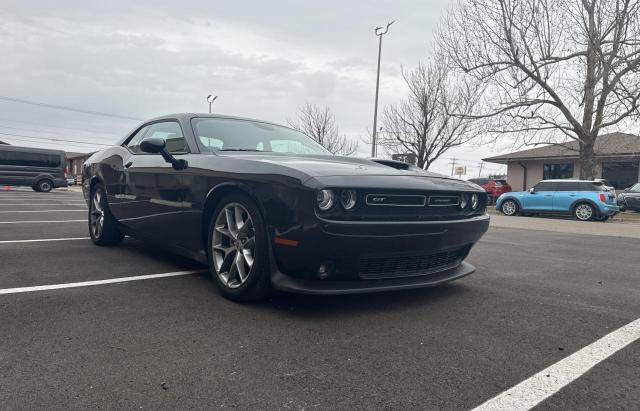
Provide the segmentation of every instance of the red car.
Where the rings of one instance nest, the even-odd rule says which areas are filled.
[[[511,192],[512,190],[511,186],[507,182],[506,180],[495,179],[485,178],[476,178],[467,180],[478,185],[482,187],[488,194],[490,199],[494,201],[498,197],[504,193]]]

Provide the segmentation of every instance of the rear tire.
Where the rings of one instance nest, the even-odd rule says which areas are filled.
[[[53,188],[53,182],[50,180],[46,179],[42,179],[37,182],[35,187],[36,191],[41,192],[50,192]]]
[[[575,206],[573,213],[575,218],[581,221],[588,221],[593,219],[596,215],[594,207],[588,203],[580,203]]]
[[[504,215],[509,216],[513,216],[517,215],[519,211],[519,207],[516,201],[514,200],[505,200],[501,206],[501,211]]]
[[[120,230],[117,222],[110,212],[107,201],[105,189],[101,184],[97,184],[91,191],[88,216],[89,230],[91,238],[94,244],[102,246],[117,245],[123,240],[124,235]]]
[[[211,275],[216,283],[222,295],[233,301],[249,301],[261,299],[270,294],[271,284],[269,266],[267,233],[263,219],[255,202],[248,196],[242,193],[233,193],[222,199],[214,211],[209,226],[207,253]]]

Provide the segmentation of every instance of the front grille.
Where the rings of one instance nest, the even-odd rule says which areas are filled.
[[[359,263],[359,276],[363,279],[376,279],[406,277],[413,276],[424,275],[450,267],[457,266],[467,250],[467,246],[462,248],[431,254],[422,254],[379,256],[365,256],[360,258]]]

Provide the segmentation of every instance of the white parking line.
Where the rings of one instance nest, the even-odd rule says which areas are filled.
[[[16,210],[0,211],[0,213],[34,213],[53,212],[87,212],[87,210],[81,209],[67,209],[65,210]]]
[[[4,240],[0,241],[0,244],[17,243],[23,243],[40,242],[61,241],[83,240],[86,240],[91,238],[89,237],[79,237],[75,238],[60,238],[44,239],[40,239],[18,240]]]
[[[205,272],[205,270],[192,270],[188,271],[180,271],[157,274],[125,277],[101,280],[80,282],[48,285],[16,288],[0,289],[0,294],[10,294],[30,292],[61,289],[81,287],[97,285],[109,284],[126,282],[160,278],[180,276],[190,275]]]
[[[4,203],[4,204],[0,202],[0,206],[73,206],[86,207],[86,203],[80,203],[76,204],[70,203],[17,203],[19,204],[13,203]]]
[[[78,220],[57,220],[35,221],[4,221],[0,222],[0,224],[23,224],[44,223],[55,223],[76,222],[87,222],[87,219],[82,219]]]
[[[529,410],[584,374],[592,368],[626,346],[640,339],[640,318],[607,335],[538,373],[508,390],[489,400],[474,409],[474,411],[496,410]]]

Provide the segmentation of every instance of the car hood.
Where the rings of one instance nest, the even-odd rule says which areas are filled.
[[[340,181],[340,178],[351,177],[360,177],[366,180],[370,177],[384,177],[384,181],[394,181],[393,178],[401,178],[414,180],[435,179],[460,189],[483,191],[481,187],[474,184],[444,175],[423,170],[417,167],[411,166],[407,169],[398,169],[388,165],[381,164],[369,159],[321,155],[300,155],[294,156],[275,153],[254,152],[249,153],[227,152],[217,154],[219,155],[250,160],[295,170],[303,173],[312,178],[320,180],[327,180]]]

